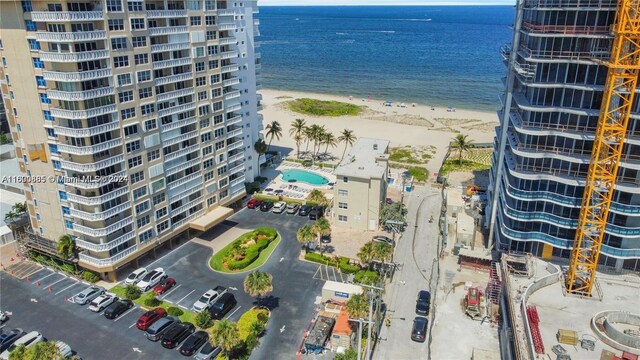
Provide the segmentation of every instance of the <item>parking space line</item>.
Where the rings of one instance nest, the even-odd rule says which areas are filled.
[[[146,267],[150,269],[152,265],[161,260],[165,257],[176,251],[191,242],[188,240],[183,244],[172,250],[168,253],[147,265]]]
[[[33,266],[37,268],[39,267],[39,269],[30,273],[29,275],[32,276],[44,270],[49,270],[42,267],[43,266],[33,264]]]
[[[194,289],[182,298],[175,303],[178,304],[190,295],[196,290]]]
[[[133,307],[124,313],[116,319],[114,319],[114,322],[119,320],[126,316],[129,313],[136,309],[135,305],[134,307]]]
[[[136,325],[136,323],[134,323],[130,325],[129,328],[129,329]]]
[[[177,289],[182,285],[180,284],[177,285],[177,286],[172,289],[168,292],[163,295],[160,299],[163,300],[172,292]]]
[[[52,272],[52,273],[40,279],[34,281],[35,283],[36,281],[36,283],[41,281],[49,277],[57,274],[56,272]]]
[[[188,311],[188,308],[182,305],[177,305],[177,306],[182,308]]]
[[[61,293],[74,286],[78,284],[80,282],[76,282],[63,289],[55,293],[55,295],[59,295]]]
[[[42,286],[43,289],[45,289],[54,285],[62,281],[67,280],[66,276],[65,278],[64,276],[63,278],[53,283],[46,285]]]
[[[231,314],[230,314],[225,317],[225,319],[228,319],[236,313],[242,306],[237,307]]]

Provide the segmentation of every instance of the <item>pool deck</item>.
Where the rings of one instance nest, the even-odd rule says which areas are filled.
[[[301,164],[284,161],[278,165],[264,171],[263,174],[272,180],[263,188],[263,194],[273,196],[281,196],[288,199],[301,200],[306,199],[312,190],[317,189],[323,191],[328,199],[333,198],[332,185],[312,185],[302,182],[291,183],[283,180],[282,172],[285,170],[294,169],[305,171],[319,175],[329,180],[329,184],[335,183],[337,179],[332,170],[313,166],[309,167],[305,167]]]

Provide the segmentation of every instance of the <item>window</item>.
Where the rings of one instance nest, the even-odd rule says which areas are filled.
[[[220,191],[220,195],[219,193],[220,199],[222,199],[228,196],[228,190],[227,190]]]
[[[168,220],[163,222],[158,225],[157,226],[157,232],[160,233],[168,229],[169,227],[169,222]]]
[[[111,31],[124,31],[124,23],[122,19],[109,19],[108,22],[108,29]]]
[[[201,17],[197,16],[191,16],[190,18],[190,22],[191,26],[200,26],[201,24]]]
[[[129,66],[129,57],[127,56],[117,56],[119,57],[114,57],[113,61],[114,63],[114,67],[117,68],[128,66]]]
[[[207,30],[206,33],[206,40],[215,40],[217,38],[216,31],[211,30]]]
[[[142,243],[146,242],[151,239],[152,239],[153,235],[153,230],[151,229],[148,230],[139,235],[139,242]]]
[[[40,69],[44,69],[44,62],[41,61],[40,58],[33,58],[33,64],[35,68]]]
[[[167,215],[167,207],[163,207],[155,212],[156,219],[162,218],[162,217]]]
[[[45,132],[46,131],[48,137],[50,137],[55,138],[56,136],[54,129],[50,128],[45,128]]]
[[[126,147],[127,153],[130,153],[140,149],[140,142],[141,141],[137,140],[126,144]]]
[[[49,146],[50,152],[53,154],[60,154],[58,150],[57,145],[53,144],[48,144]]]
[[[133,190],[133,196],[134,200],[135,200],[147,194],[147,188],[148,187],[144,186]]]
[[[73,229],[73,222],[69,220],[65,220],[65,227],[68,229]]]
[[[46,82],[43,76],[37,76],[35,77],[36,81],[38,87],[46,87]]]
[[[214,88],[216,89],[212,89],[211,94],[212,94],[212,98],[220,97],[222,94],[222,92],[220,88]]]
[[[203,62],[199,62],[195,64],[195,66],[196,72],[200,72],[205,71],[205,63]]]
[[[51,115],[50,111],[43,111],[43,116],[45,120],[49,121],[53,121],[55,120],[53,116]]]
[[[152,103],[150,104],[141,105],[141,115],[143,115],[144,116],[155,112],[155,105]]]
[[[208,159],[203,162],[203,168],[205,168],[205,169],[210,167],[214,165],[214,159]]]
[[[343,182],[347,183],[349,179],[347,178],[349,177],[345,176],[343,178]]]
[[[34,22],[30,20],[25,20],[25,27],[27,31],[36,31],[37,29],[35,22]]]
[[[61,208],[64,215],[70,215],[70,209],[68,207],[64,206],[61,207]],[[35,205],[35,201],[34,199],[34,203]]]
[[[122,0],[106,0],[106,8],[108,12],[120,12],[123,10],[122,7]]]
[[[208,26],[215,25],[215,16],[214,16],[209,15],[205,16],[205,24]]]
[[[142,156],[141,155],[128,159],[128,167],[131,168],[142,165]]]
[[[207,51],[208,55],[216,55],[218,52],[218,46],[214,45],[211,45],[207,46]]]
[[[134,184],[140,181],[144,180],[144,171],[141,171],[130,175],[130,183],[133,184]]]
[[[135,117],[136,115],[135,108],[127,108],[129,109],[125,109],[121,110],[121,119],[124,120]]]
[[[150,216],[148,215],[144,215],[146,216],[138,217],[137,220],[137,227],[140,228],[150,223]],[[135,193],[135,190],[134,191]]]
[[[211,146],[207,146],[202,149],[202,155],[203,157],[209,155],[213,153],[213,147]]]
[[[222,123],[223,121],[223,116],[221,115],[215,115],[214,118],[214,125],[217,125]]]
[[[149,131],[157,128],[157,120],[155,119],[151,119],[153,120],[149,120],[145,121],[144,125],[145,127],[145,131]]]
[[[54,168],[54,169],[59,170],[61,170],[61,165],[60,161],[56,160],[52,160],[52,164]]]
[[[209,118],[205,118],[205,119],[200,120],[200,128],[203,129],[210,126],[210,120]]]
[[[149,162],[159,158],[160,156],[160,150],[158,149],[154,149],[156,150],[149,151],[147,154],[147,158]]]
[[[139,89],[139,95],[140,99],[143,99],[148,98],[153,96],[153,91],[151,87],[147,87],[149,88],[143,88]]]
[[[208,95],[207,91],[200,91],[202,92],[198,92],[198,101],[206,100],[207,99],[207,95]]]
[[[208,132],[201,135],[201,142],[203,143],[211,141],[212,137],[211,136],[211,132]]]
[[[123,74],[119,74],[117,77],[118,82],[118,86],[123,86],[130,85],[133,83],[131,75],[131,73],[127,73]]]
[[[146,64],[150,61],[149,60],[148,54],[135,54],[134,56],[135,64],[137,65]]]
[[[153,196],[152,201],[154,206],[155,205],[160,204],[160,203],[164,202],[166,198],[165,193],[163,193]]]
[[[131,18],[130,21],[131,30],[133,31],[136,30],[144,30],[145,28],[145,22],[144,18]],[[141,2],[140,5],[142,5]]]
[[[144,71],[139,71],[137,74],[137,78],[138,82],[150,81],[151,79],[151,72],[150,70],[146,70]]]
[[[127,38],[125,37],[121,37],[117,38],[111,38],[111,44],[112,50],[116,50],[127,49]]]
[[[151,184],[151,189],[154,193],[165,186],[164,179],[161,179],[156,181]]]
[[[143,5],[141,1],[128,1],[127,4],[128,10],[131,12],[138,12],[143,11]]]
[[[206,54],[205,53],[204,47],[197,47],[193,49],[193,57],[202,57]]]
[[[343,215],[339,215],[338,218],[339,221],[342,222],[347,222],[348,220],[347,216]]]
[[[222,101],[217,102],[213,103],[213,111],[216,112],[221,110],[222,108]]]
[[[341,196],[348,196],[348,190],[345,190],[341,189],[339,190],[338,191],[338,195]]]
[[[22,9],[25,12],[31,12],[32,10],[32,4],[31,0],[23,0],[21,1]]]
[[[127,125],[124,129],[125,136],[130,136],[138,133],[138,125],[136,124],[128,126]]]
[[[206,77],[202,76],[204,77],[200,77],[196,78],[196,86],[202,86],[206,85]]]
[[[226,178],[224,179],[223,179],[218,182],[219,188],[221,188],[227,185],[228,183],[228,179]]]
[[[39,93],[41,103],[46,104],[51,104],[51,100],[49,99],[48,98],[46,93],[41,93],[40,95]]]
[[[67,193],[64,191],[58,191],[60,200],[65,201],[67,201]]]
[[[224,141],[220,141],[216,143],[215,146],[216,151],[221,149],[224,148]]]
[[[118,98],[120,103],[128,102],[129,101],[133,101],[134,97],[133,96],[133,91],[126,91],[118,93]]]
[[[338,205],[339,209],[348,209],[348,207],[347,203],[341,202],[339,202]]]
[[[215,69],[219,67],[219,61],[217,60],[210,60],[208,63],[209,70],[210,69]]]
[[[28,41],[29,46],[30,50],[34,50],[35,51],[40,50],[40,46],[39,42],[34,39],[27,39]]]
[[[224,129],[223,128],[219,128],[214,131],[214,137],[217,138],[221,137],[224,133]]]
[[[142,36],[135,36],[137,37],[132,37],[132,44],[134,48],[143,47],[147,46],[147,44],[146,37]]]
[[[227,166],[225,165],[220,167],[217,170],[217,172],[218,176],[222,176],[222,175],[226,174],[227,170]]]
[[[208,104],[207,105],[203,105],[198,108],[198,112],[200,116],[205,116],[203,115],[209,114],[210,110],[210,108]]]
[[[221,80],[220,74],[213,74],[215,75],[211,75],[211,82],[212,84],[217,83],[219,83]]]

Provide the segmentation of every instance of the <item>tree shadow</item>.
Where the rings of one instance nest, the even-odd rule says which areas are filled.
[[[266,308],[271,311],[279,307],[279,297],[273,296],[274,295],[269,295],[269,296],[257,299],[253,301],[253,305]]]
[[[328,254],[333,254],[335,251],[335,247],[331,245],[322,245],[321,248],[321,253]]]

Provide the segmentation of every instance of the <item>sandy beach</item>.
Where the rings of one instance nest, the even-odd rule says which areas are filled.
[[[304,118],[308,125],[315,124],[323,125],[337,137],[344,128],[353,130],[356,137],[367,137],[387,139],[391,142],[391,147],[411,146],[416,147],[430,147],[434,152],[430,160],[424,165],[431,174],[437,172],[446,154],[450,140],[459,133],[466,135],[476,143],[492,143],[495,135],[495,128],[498,124],[496,112],[485,112],[466,109],[450,109],[416,104],[405,103],[406,107],[399,107],[397,102],[391,107],[385,105],[382,99],[351,98],[343,96],[268,89],[264,89],[259,92],[263,95],[263,103],[264,126],[275,120],[279,122],[283,129],[283,135],[280,140],[274,139],[272,145],[280,147],[278,150],[285,152],[291,148],[289,155],[295,156],[295,142],[288,134],[292,122],[298,118]],[[286,102],[297,98],[308,98],[339,101],[367,107],[359,116],[319,117],[296,113],[289,110]],[[334,148],[328,150],[339,159],[344,149],[344,144],[339,144]],[[304,144],[300,147],[304,150]]]

